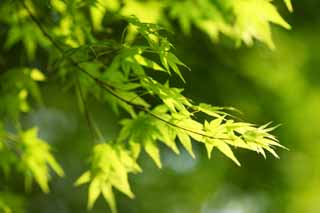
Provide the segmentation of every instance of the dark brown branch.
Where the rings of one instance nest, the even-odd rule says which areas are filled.
[[[36,18],[30,9],[26,4],[24,0],[20,0],[20,2],[22,5],[26,10],[29,16],[32,20],[38,27],[47,39],[50,40],[50,41],[59,51],[63,53],[63,49],[59,45],[51,36],[44,28],[40,21]]]
[[[92,79],[102,88],[110,94],[118,99],[123,102],[134,107],[135,108],[146,113],[155,118],[171,126],[188,132],[212,139],[225,140],[233,140],[235,139],[228,138],[224,138],[216,137],[198,132],[178,125],[166,120],[155,114],[148,109],[140,105],[134,104],[136,103],[131,102],[120,96],[114,91],[114,87],[111,85],[101,80],[90,73],[88,72],[83,68],[72,58],[68,56],[66,56],[70,63],[78,69],[78,70]],[[44,28],[39,20],[36,18],[28,7],[23,0],[20,1],[24,7],[27,11],[30,17],[33,21],[39,28],[47,39],[53,44],[53,46],[57,48],[62,55],[63,55],[64,51],[63,50],[59,45]]]

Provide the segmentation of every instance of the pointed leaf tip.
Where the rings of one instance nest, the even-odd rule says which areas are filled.
[[[94,204],[99,196],[101,192],[101,186],[100,186],[101,184],[99,179],[98,178],[94,178],[92,182],[90,183],[88,195],[88,209],[91,210],[93,208]]]
[[[293,12],[293,8],[291,0],[284,0],[285,3],[287,7],[290,12]]]
[[[161,164],[159,148],[155,145],[153,141],[147,141],[145,145],[145,150],[147,154],[151,157],[157,166],[158,168],[162,168],[162,164]]]
[[[222,142],[218,143],[217,144],[217,148],[224,154],[233,161],[240,167],[241,165],[239,161],[238,161],[230,147],[226,143]]]
[[[91,177],[91,173],[88,171],[84,173],[76,180],[76,183],[75,181],[74,186],[79,186],[86,183],[90,181]]]

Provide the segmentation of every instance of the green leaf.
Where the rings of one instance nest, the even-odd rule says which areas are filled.
[[[195,108],[195,109],[213,117],[217,117],[216,118],[223,116],[221,115],[228,116],[226,115],[231,116],[228,112],[227,114],[225,111],[222,110],[227,110],[227,109],[231,110],[236,111],[235,109],[228,107],[220,107],[209,105],[211,104],[200,103],[198,107]]]
[[[121,161],[121,155],[119,155],[121,152],[120,153],[116,150],[112,151],[111,149],[110,152],[105,154],[109,154],[109,160],[111,161],[112,169],[110,172],[109,177],[110,180],[109,180],[112,185],[120,191],[128,196],[128,197],[133,198],[134,196],[131,190],[128,180],[127,172],[128,172],[126,167],[125,166],[124,162]]]
[[[159,149],[155,143],[156,142],[151,141],[147,140],[149,141],[145,141],[144,148],[146,152],[153,160],[158,167],[159,168],[161,168],[162,167],[160,158],[160,154]]]
[[[154,70],[163,71],[165,71],[162,67],[155,62],[140,55],[136,54],[135,56],[134,54],[134,60],[135,58],[136,62],[143,66],[150,68]]]
[[[233,161],[239,166],[241,166],[240,162],[237,159],[234,155],[233,151],[231,149],[227,144],[223,142],[217,141],[215,144],[220,151]]]
[[[253,37],[265,43],[272,49],[276,48],[275,47],[271,37],[271,31],[269,22],[277,24],[287,29],[291,28],[289,24],[281,17],[276,8],[270,1],[260,0],[241,0],[236,2],[232,2],[232,6],[234,10],[236,17],[235,29],[237,34],[247,45],[251,45],[253,42]]]
[[[183,82],[185,82],[185,78],[184,80],[183,76],[180,71],[177,65],[180,65],[186,67],[188,69],[189,69],[186,65],[179,60],[175,55],[169,52],[168,52],[167,56],[167,60],[168,64],[171,68],[180,78]]]
[[[150,94],[154,94],[158,95],[165,105],[167,105],[169,109],[173,112],[179,111],[183,113],[188,114],[186,107],[192,106],[192,105],[188,99],[180,93],[184,90],[177,88],[172,88],[170,87],[168,82],[163,85],[153,79],[149,77],[150,78],[144,78],[142,81],[142,85]]]
[[[112,189],[112,186],[109,184],[107,184],[105,183],[102,188],[102,192],[103,196],[107,202],[110,208],[112,213],[117,213],[116,204]]]
[[[33,80],[38,81],[45,81],[46,79],[45,75],[38,69],[35,68],[31,70],[30,76]]]
[[[89,186],[88,195],[88,209],[92,209],[93,206],[99,196],[101,192],[101,179],[98,177],[94,177]]]
[[[214,145],[209,143],[205,143],[205,147],[207,151],[208,158],[210,159],[212,154],[212,151],[214,147]]]
[[[146,141],[154,140],[158,138],[161,134],[154,122],[154,119],[142,112],[138,115],[138,116],[132,119],[128,119],[122,122],[123,128],[121,131],[121,136],[122,140],[128,139],[133,141],[139,143],[143,144]]]
[[[64,172],[60,165],[58,163],[52,155],[48,155],[47,158],[47,162],[49,166],[53,169],[58,176],[62,177],[64,176]]]
[[[131,190],[128,180],[128,174],[140,172],[141,170],[134,157],[130,155],[131,153],[124,146],[116,145],[111,145],[106,143],[102,143],[94,146],[93,151],[93,155],[91,161],[91,169],[82,174],[75,183],[76,186],[78,186],[89,182],[88,199],[88,207],[90,210],[101,193],[102,193],[111,208],[112,212],[116,212],[115,202],[112,191],[112,186],[129,197],[133,199],[134,195]]]
[[[177,147],[175,142],[176,134],[176,130],[172,127],[165,123],[160,121],[158,125],[157,125],[161,133],[160,140],[170,148],[174,153],[178,154],[180,153],[178,148]]]
[[[293,12],[293,8],[292,5],[291,0],[284,0],[285,3],[287,7],[290,12]]]
[[[193,152],[191,140],[187,133],[184,131],[178,130],[177,133],[177,135],[180,141],[183,146],[188,152],[192,157],[193,158],[195,158],[195,156]]]
[[[141,144],[133,141],[132,140],[128,143],[130,144],[130,148],[132,153],[133,158],[136,159],[139,157],[141,149]]]
[[[53,156],[50,152],[50,146],[44,141],[38,137],[38,128],[32,128],[21,133],[21,137],[23,148],[21,157],[22,161],[21,160],[20,166],[26,173],[30,172],[43,191],[48,194],[49,188],[48,184],[50,175],[49,174],[49,168],[51,167],[59,176],[63,176],[64,172]]]
[[[128,172],[138,173],[142,171],[142,170],[139,165],[138,165],[136,161],[137,157],[137,153],[135,152],[140,152],[140,144],[136,143],[135,146],[132,146],[131,144],[131,153],[128,151],[124,149],[119,149],[120,160],[123,164]],[[139,150],[134,150],[134,149],[138,149]]]
[[[129,184],[127,174],[125,170],[125,173],[121,174],[114,172],[113,171],[110,175],[110,182],[113,186],[124,194],[128,196],[130,199],[134,198],[134,195],[131,189]],[[112,167],[115,169],[120,168],[116,167]]]
[[[88,183],[91,179],[91,175],[90,171],[87,171],[85,172],[78,178],[74,184],[75,186],[79,186],[83,184]]]

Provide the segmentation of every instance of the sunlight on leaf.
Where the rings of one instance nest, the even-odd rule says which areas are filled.
[[[32,68],[30,75],[33,80],[38,81],[45,81],[46,79],[45,75],[38,69],[34,68],[33,70]]]
[[[23,146],[22,160],[20,164],[21,169],[26,169],[26,172],[31,172],[33,177],[45,193],[49,192],[49,188],[48,184],[50,176],[49,168],[51,168],[60,176],[64,176],[64,172],[53,156],[50,151],[50,146],[44,141],[38,137],[38,128],[32,128],[27,130],[21,134],[21,138]]]
[[[88,208],[91,210],[101,193],[109,205],[113,213],[117,212],[116,211],[116,206],[114,196],[112,190],[113,187],[120,191],[132,199],[135,196],[131,190],[128,180],[128,174],[141,172],[140,168],[132,154],[121,146],[112,146],[106,143],[96,145],[93,150],[93,154],[91,160],[91,169],[83,173],[75,182],[75,187],[89,182],[88,199]]]

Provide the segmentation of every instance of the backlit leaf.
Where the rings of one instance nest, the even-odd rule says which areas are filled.
[[[88,209],[92,209],[93,206],[99,196],[101,192],[101,186],[102,184],[100,178],[95,177],[91,182],[89,186],[88,193]]]
[[[155,142],[150,141],[146,141],[144,145],[145,150],[146,152],[153,160],[158,167],[161,168],[162,166],[160,158],[160,154],[159,149],[156,145]]]

